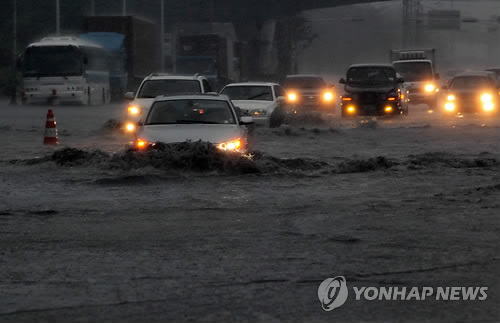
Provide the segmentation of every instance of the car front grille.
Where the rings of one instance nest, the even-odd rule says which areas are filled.
[[[361,93],[360,96],[360,102],[366,104],[373,104],[377,102],[377,94],[372,92],[367,92],[365,93]]]

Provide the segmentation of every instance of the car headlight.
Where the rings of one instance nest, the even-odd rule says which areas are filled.
[[[242,148],[242,143],[241,139],[238,139],[234,140],[217,144],[217,148],[221,150],[228,151],[237,151]]]
[[[428,83],[425,87],[425,91],[427,92],[431,92],[435,91],[436,88],[434,84],[429,83],[429,85]]]
[[[297,97],[298,98],[296,93],[292,92],[290,92],[290,94],[289,92],[287,96],[288,100],[288,101],[293,102],[297,101]]]
[[[486,93],[481,96],[481,101],[484,103],[491,102],[493,98],[491,94]]]
[[[256,109],[258,110],[253,110],[251,111],[251,115],[254,116],[258,117],[261,116],[265,116],[267,113],[267,111],[262,109]]]
[[[391,113],[393,110],[394,109],[390,106],[386,106],[385,109],[384,109],[386,113]]]
[[[323,94],[323,98],[325,102],[326,101],[329,102],[333,100],[334,96],[332,92],[326,92]]]
[[[447,102],[444,107],[446,107],[444,108],[448,111],[454,111],[455,109],[455,104],[451,102]]]
[[[494,104],[491,102],[485,102],[483,105],[483,109],[486,111],[492,111],[494,108]]]
[[[456,97],[455,99],[455,95],[451,94],[447,96],[447,100],[450,101],[455,101]]]
[[[134,123],[130,122],[128,122],[127,124],[126,122],[125,128],[127,132],[134,132],[136,129],[136,125]]]
[[[139,139],[141,138],[137,139],[135,144],[136,148],[141,149],[145,149],[152,143],[144,139]]]
[[[138,115],[140,112],[140,107],[136,106],[137,105],[133,105],[128,107],[128,113],[132,115]]]
[[[346,109],[348,113],[353,113],[357,110],[356,109],[354,105],[351,105],[346,108],[348,109]]]

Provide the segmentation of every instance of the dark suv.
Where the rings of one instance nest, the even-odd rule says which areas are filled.
[[[321,76],[313,75],[288,75],[282,83],[282,87],[285,89],[287,105],[292,107],[295,110],[318,110],[328,112],[334,112],[336,107],[336,98],[333,85],[328,85]]]
[[[345,85],[343,94],[341,98],[341,112],[344,117],[360,115],[371,115],[375,116],[407,114],[408,110],[408,104],[404,94],[401,91],[400,85],[404,81],[397,77],[397,73],[392,65],[377,65],[359,64],[349,67],[346,79],[342,78],[339,82]]]

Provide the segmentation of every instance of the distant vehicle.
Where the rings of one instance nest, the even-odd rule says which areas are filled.
[[[27,46],[19,63],[22,70],[24,82],[23,99],[24,103],[36,103],[59,102],[76,103],[86,105],[97,105],[110,103],[110,86],[108,62],[108,53],[99,45],[68,36],[69,37],[45,37],[41,41],[33,43]]]
[[[152,148],[158,143],[176,143],[188,141],[206,141],[212,143],[220,150],[245,153],[248,149],[248,131],[246,125],[253,123],[251,116],[239,117],[232,103],[226,96],[218,95],[201,95],[171,96],[167,97],[163,96],[156,99],[146,117],[144,123],[139,129],[135,146],[137,150]]]
[[[119,99],[123,98],[123,94],[127,91],[134,91],[145,77],[150,74],[160,70],[160,52],[161,44],[157,25],[152,22],[132,16],[86,16],[83,22],[83,28],[84,34],[80,37],[99,43],[110,52],[112,60],[110,62],[112,74],[111,83],[113,96]]]
[[[109,57],[110,83],[111,96],[113,100],[122,100],[128,85],[128,75],[126,63],[127,61],[127,54],[125,44],[125,35],[120,33],[104,32],[91,32],[93,33],[80,34],[80,39],[98,44],[108,51]]]
[[[401,84],[405,81],[401,78],[398,78],[396,71],[392,65],[380,64],[357,64],[349,67],[347,74],[346,79],[342,78],[339,82],[345,85],[343,94],[341,98],[341,113],[343,117],[366,115],[380,116],[387,115],[399,115],[408,113],[408,106],[404,94],[401,90]]]
[[[449,86],[444,86],[443,89],[446,90],[443,111],[446,114],[451,115],[467,113],[479,113],[490,114],[499,112],[500,97],[499,90],[500,87],[493,75],[489,72],[470,72],[458,74],[450,81]]]
[[[489,68],[485,70],[492,73],[493,73],[499,85],[500,85],[500,67],[495,67],[497,68]]]
[[[239,68],[236,63],[235,46],[237,42],[236,32],[232,23],[198,23],[196,24],[186,23],[175,24],[175,37],[174,70],[174,74],[191,75],[197,73],[206,77],[216,91],[220,91],[226,84],[239,80],[240,75]]]
[[[236,107],[238,107],[243,115],[251,115],[255,123],[271,127],[277,127],[281,125],[285,117],[282,106],[285,99],[285,93],[279,84],[274,83],[252,82],[246,83],[235,83],[227,85],[221,92],[221,94],[228,96]]]
[[[435,49],[417,49],[413,50],[391,50],[390,55],[390,59],[397,72],[405,81],[405,87],[408,92],[410,104],[427,104],[430,109],[434,110],[437,106],[439,95],[439,86],[438,82],[440,78],[439,74],[435,71]]]
[[[334,113],[336,108],[336,99],[333,85],[328,85],[321,76],[315,75],[287,75],[281,86],[285,89],[286,95],[286,103],[295,110],[301,111],[316,110]]]
[[[129,92],[125,93],[125,98],[131,101],[127,107],[127,128],[128,132],[135,131],[135,124],[145,117],[152,103],[157,96],[163,96],[185,94],[205,93],[212,92],[211,86],[206,77],[197,75],[191,76],[172,75],[159,73],[153,73],[143,80],[138,89],[137,93]]]

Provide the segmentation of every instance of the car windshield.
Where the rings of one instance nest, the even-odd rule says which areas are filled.
[[[152,80],[144,82],[138,94],[137,98],[156,98],[157,96],[164,95],[182,94],[193,93],[201,93],[201,88],[199,82],[196,80],[178,80],[172,79],[170,80]]]
[[[24,60],[24,76],[73,76],[82,75],[82,55],[79,49],[73,46],[47,46],[45,47],[31,47],[26,50]]]
[[[320,77],[291,77],[286,79],[283,83],[283,87],[290,89],[319,89],[327,87],[327,85],[325,81]]]
[[[272,101],[273,99],[272,90],[270,86],[227,86],[222,92],[222,94],[226,95],[232,100],[253,100]]]
[[[159,101],[154,103],[149,113],[145,125],[171,124],[234,124],[236,123],[234,115],[228,102],[220,100],[200,99],[185,99],[181,100],[177,100]]]
[[[393,65],[397,72],[404,80],[409,82],[422,81],[432,80],[433,76],[432,69],[432,64],[429,62],[395,62]]]
[[[352,67],[348,70],[347,75],[347,83],[357,85],[378,85],[391,84],[395,83],[396,79],[396,73],[394,69],[390,67],[364,66],[362,67]]]
[[[462,76],[454,78],[451,82],[450,88],[455,89],[477,89],[490,88],[494,86],[493,82],[490,78],[486,77],[478,76]]]

